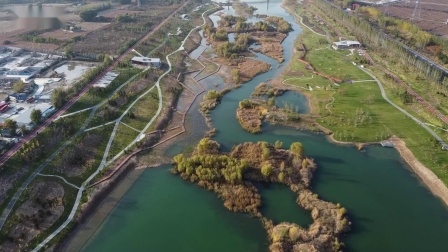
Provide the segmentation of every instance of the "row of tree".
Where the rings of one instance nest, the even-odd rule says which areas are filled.
[[[113,62],[110,58],[106,56],[102,64],[96,67],[89,69],[84,75],[81,80],[77,82],[71,87],[67,89],[63,88],[55,88],[51,94],[51,101],[55,108],[59,109],[60,108],[79,92],[87,85],[91,82],[105,70]]]
[[[317,0],[312,2],[323,12],[330,17],[333,18],[352,32],[363,44],[376,48],[387,48],[387,51],[402,59],[406,60],[410,64],[414,66],[429,78],[440,83],[444,83],[444,79],[448,77],[444,70],[420,57],[416,56],[413,50],[374,27],[369,21],[355,15],[350,15],[345,13],[338,7],[324,0]]]

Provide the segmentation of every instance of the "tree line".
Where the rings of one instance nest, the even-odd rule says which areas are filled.
[[[421,71],[427,77],[439,83],[447,83],[443,81],[448,77],[447,73],[435,65],[421,58],[416,56],[412,49],[389,36],[382,30],[373,26],[369,21],[355,15],[350,15],[345,13],[338,7],[333,5],[329,2],[324,0],[317,0],[312,2],[323,12],[330,17],[338,21],[355,35],[363,44],[376,48],[387,48],[388,52],[392,53],[396,56],[404,60]],[[423,39],[418,43],[424,43]]]

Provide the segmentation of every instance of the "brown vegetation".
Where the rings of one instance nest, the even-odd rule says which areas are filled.
[[[277,88],[265,83],[260,83],[255,89],[253,93],[252,92],[252,96],[262,96],[266,95],[269,97],[278,96],[282,96],[286,91],[287,90]]]
[[[48,228],[57,221],[64,211],[63,198],[65,192],[63,187],[59,183],[48,181],[38,183],[28,190],[29,195],[23,204],[21,204],[15,212],[12,222],[17,223],[12,226],[7,236],[7,241],[0,245],[0,250],[5,251],[18,251],[27,246],[29,242],[40,233]]]
[[[252,39],[259,43],[261,47],[258,49],[254,49],[254,51],[257,51],[262,53],[280,62],[284,62],[283,48],[281,44],[281,43],[287,35],[287,34],[282,33],[278,32],[253,32],[251,33],[250,34]]]
[[[240,82],[246,82],[250,80],[259,74],[266,72],[270,69],[271,66],[267,63],[263,61],[256,60],[249,58],[244,58],[244,60],[238,63],[237,67],[239,71],[240,77]]]
[[[192,157],[186,157],[182,154],[174,157],[173,162],[177,167],[171,171],[175,174],[179,174],[184,179],[197,184],[202,187],[215,192],[224,202],[224,206],[231,211],[250,213],[260,219],[268,233],[271,241],[270,251],[339,251],[340,247],[339,238],[341,234],[350,230],[350,224],[346,216],[346,210],[338,205],[321,200],[308,189],[316,166],[312,160],[303,157],[303,146],[297,142],[292,144],[289,150],[281,149],[282,143],[278,141],[275,146],[263,142],[253,143],[247,142],[234,147],[229,154],[219,152],[219,143],[206,138],[200,141]],[[297,193],[297,203],[310,212],[314,221],[312,225],[307,229],[291,223],[281,223],[275,226],[273,222],[262,215],[258,208],[263,204],[258,191],[250,181],[276,182],[288,185],[293,192]]]
[[[268,111],[263,107],[259,104],[249,100],[243,100],[240,104],[236,112],[236,116],[240,124],[243,129],[254,134],[261,132],[262,121],[264,114]]]

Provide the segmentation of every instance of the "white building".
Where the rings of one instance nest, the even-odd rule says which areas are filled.
[[[156,58],[140,57],[136,56],[131,59],[131,61],[133,64],[150,66],[156,68],[161,68],[161,62],[160,58]]]
[[[344,41],[334,42],[333,43],[332,47],[336,50],[350,49],[353,48],[359,48],[361,47],[361,43],[357,41],[353,41],[345,40]]]

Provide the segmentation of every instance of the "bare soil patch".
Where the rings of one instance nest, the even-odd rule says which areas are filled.
[[[420,20],[416,22],[418,26],[427,31],[440,36],[448,36],[448,25],[446,24],[448,16],[448,2],[445,0],[420,0],[421,9],[420,16]],[[387,12],[392,16],[402,19],[406,20],[411,18],[415,8],[416,1],[401,1],[396,3],[389,5]],[[377,8],[384,13],[386,9],[385,5]]]
[[[25,201],[16,211],[14,217],[19,220],[19,223],[12,227],[8,234],[9,238],[5,243],[0,246],[2,251],[18,251],[29,243],[32,239],[55,223],[61,216],[64,210],[63,197],[65,192],[63,186],[56,182],[47,181],[36,183],[33,187],[28,189],[29,195]]]

